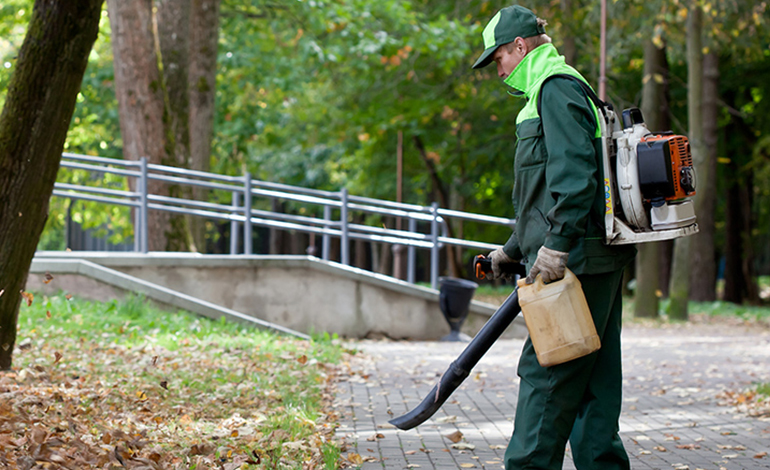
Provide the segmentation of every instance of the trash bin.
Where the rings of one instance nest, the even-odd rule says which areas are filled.
[[[440,308],[450,327],[450,333],[441,339],[443,341],[469,341],[470,337],[460,332],[461,327],[468,315],[470,303],[472,299],[478,284],[468,280],[450,277],[440,277],[439,282],[440,287],[439,300]]]

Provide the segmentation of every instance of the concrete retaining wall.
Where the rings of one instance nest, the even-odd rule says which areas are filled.
[[[312,257],[292,256],[226,256],[162,253],[145,255],[130,253],[41,252],[35,257],[26,289],[47,293],[64,290],[88,299],[103,300],[119,296],[121,291],[129,290],[93,276],[63,272],[58,275],[55,271],[63,260],[82,259],[214,305],[277,325],[304,333],[327,332],[354,338],[384,336],[396,339],[438,339],[449,332],[449,328],[439,309],[437,291],[366,271]],[[474,301],[463,331],[471,335],[475,334],[495,310],[494,306]],[[519,318],[505,335],[520,337],[527,336],[523,323]],[[46,270],[55,277],[48,285],[42,282]]]

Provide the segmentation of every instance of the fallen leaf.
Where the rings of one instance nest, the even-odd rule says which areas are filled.
[[[347,460],[352,463],[356,465],[359,465],[363,464],[363,458],[357,453],[348,453],[347,456]]]
[[[59,362],[63,356],[62,355],[62,354],[57,351],[55,351],[54,354],[54,359],[55,357],[54,364],[55,364]]]
[[[463,435],[460,431],[456,431],[452,433],[444,436],[448,439],[453,443],[457,443],[461,441],[463,437]]]
[[[49,284],[54,278],[47,270],[44,276],[44,284]]]
[[[307,363],[308,359],[306,355],[303,354],[303,355],[298,358],[297,357],[297,362],[298,362],[303,365]]]
[[[168,390],[168,382],[165,380],[164,380],[160,382],[160,386],[165,389]]]
[[[32,305],[34,297],[35,296],[31,293],[30,293],[22,291],[20,293],[22,297],[26,300],[27,304],[28,307]]]
[[[453,423],[457,421],[458,417],[454,415],[450,415],[452,416],[446,416],[439,418],[438,417],[435,421],[438,423]]]
[[[46,312],[46,316],[49,320],[52,316],[50,310],[47,310]]]
[[[404,452],[406,456],[407,455],[412,455],[416,454],[417,451],[415,450],[412,450]]]
[[[768,455],[767,452],[761,452],[754,455],[753,458],[760,459],[765,457]]]
[[[476,466],[474,464],[468,463],[464,463],[459,466],[462,468],[475,468]]]
[[[653,449],[660,452],[665,452],[668,450],[665,447],[661,446],[655,446]]]
[[[686,444],[684,445],[677,445],[676,447],[679,449],[684,449],[691,450],[700,449],[700,445],[694,444]]]
[[[460,443],[452,444],[451,447],[460,450],[473,450],[477,447],[474,445],[469,443],[465,443],[461,442]]]
[[[734,459],[739,457],[739,455],[737,454],[731,454],[727,455],[723,455],[722,458],[727,459]]]
[[[116,445],[114,449],[114,454],[116,458],[121,465],[125,467],[126,466],[120,451],[119,450],[119,449]]]

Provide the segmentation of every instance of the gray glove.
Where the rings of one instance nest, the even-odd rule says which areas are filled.
[[[518,261],[511,258],[504,252],[502,248],[499,248],[489,253],[487,257],[491,260],[492,270],[493,272],[490,278],[492,280],[503,278],[509,278],[510,276],[504,273],[504,268],[501,266],[507,264],[517,263]]]
[[[565,252],[556,251],[543,246],[538,251],[537,258],[526,279],[526,284],[532,284],[539,273],[541,275],[543,282],[548,283],[562,279],[564,276],[569,254]]]

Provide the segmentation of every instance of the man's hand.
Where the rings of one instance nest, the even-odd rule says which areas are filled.
[[[511,276],[505,273],[506,269],[502,266],[509,264],[518,263],[518,261],[511,258],[504,252],[502,248],[499,248],[489,253],[487,257],[491,260],[492,270],[492,274],[491,279],[493,280],[503,278],[508,278]]]
[[[569,254],[565,252],[556,251],[543,246],[539,249],[537,258],[526,279],[526,284],[532,284],[539,273],[544,281],[542,282],[548,283],[562,279],[564,276]]]

